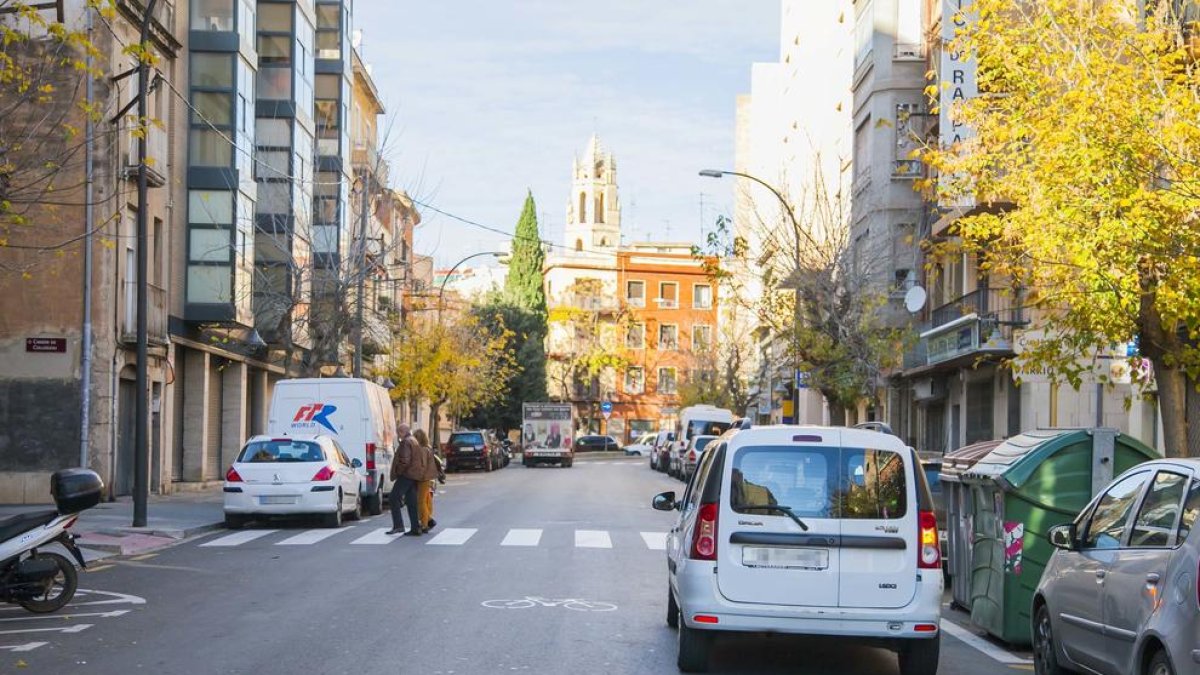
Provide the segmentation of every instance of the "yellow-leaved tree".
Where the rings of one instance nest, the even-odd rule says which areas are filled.
[[[1018,372],[1043,372],[1078,387],[1090,357],[1135,339],[1153,369],[1132,368],[1139,385],[1157,387],[1168,456],[1186,455],[1188,433],[1185,403],[1188,383],[1200,374],[1200,96],[1190,3],[1143,0],[973,0],[970,16],[950,47],[974,56],[978,67],[979,97],[954,104],[950,114],[972,131],[955,147],[929,149],[926,159],[938,170],[942,180],[926,184],[945,200],[972,194],[978,206],[958,221],[956,233],[989,274],[1008,277],[1026,290],[1032,324],[1014,368]]]

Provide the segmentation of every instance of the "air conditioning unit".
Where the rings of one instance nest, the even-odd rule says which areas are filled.
[[[931,378],[924,378],[914,381],[914,398],[918,401],[931,401],[946,397],[946,389],[944,380]]]

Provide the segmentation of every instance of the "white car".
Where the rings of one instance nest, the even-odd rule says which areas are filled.
[[[719,437],[710,435],[692,436],[688,443],[687,447],[681,454],[679,460],[679,468],[676,476],[685,482],[690,480],[706,447]]]
[[[687,673],[706,670],[711,641],[723,632],[789,633],[848,638],[889,647],[898,652],[901,675],[935,675],[939,659],[941,600],[943,585],[937,526],[930,494],[916,453],[894,436],[866,430],[803,426],[775,426],[731,431],[710,444],[683,496],[677,500],[673,491],[657,495],[653,507],[681,512],[667,539],[668,577],[667,624],[678,629],[678,667]]]
[[[340,527],[344,516],[357,520],[362,514],[361,486],[365,479],[359,459],[351,461],[333,438],[322,435],[271,436],[261,435],[249,440],[227,472],[224,484],[225,525],[235,530],[256,517],[314,514],[320,514],[327,527]]]
[[[625,455],[648,456],[653,450],[653,443],[657,434],[651,433],[647,433],[638,437],[633,444],[624,446]]]

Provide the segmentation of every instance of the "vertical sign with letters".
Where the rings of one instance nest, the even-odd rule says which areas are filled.
[[[970,138],[973,132],[962,120],[956,110],[963,102],[978,96],[976,61],[972,55],[958,50],[954,42],[959,32],[976,20],[972,0],[942,0],[942,47],[939,72],[940,81],[939,115],[940,143],[942,148],[947,149]],[[974,206],[974,196],[970,194],[961,194],[942,198],[940,205],[944,208],[970,208]]]

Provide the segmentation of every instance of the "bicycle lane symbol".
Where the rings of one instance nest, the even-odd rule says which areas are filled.
[[[590,612],[610,612],[618,609],[616,604],[600,601],[590,601],[576,598],[558,599],[550,599],[537,596],[526,596],[519,599],[500,599],[483,601],[481,605],[488,608],[497,609],[527,609],[536,607],[553,608],[559,607],[573,611]]]

